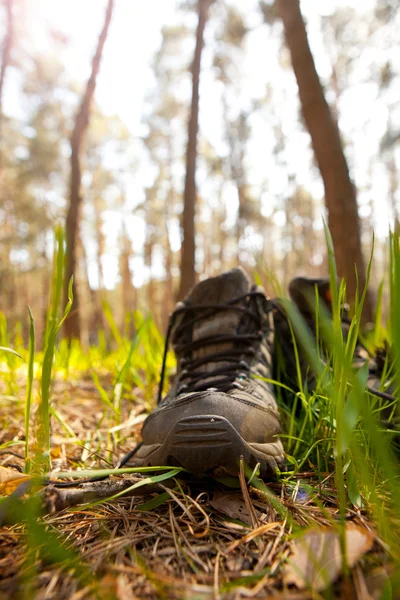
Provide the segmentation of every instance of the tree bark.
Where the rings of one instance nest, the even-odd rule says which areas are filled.
[[[299,0],[277,0],[279,15],[283,22],[286,42],[291,55],[292,64],[298,87],[303,117],[311,137],[316,160],[324,183],[326,205],[328,210],[328,222],[332,237],[335,252],[338,274],[346,279],[348,299],[350,303],[354,302],[357,286],[355,268],[357,268],[360,292],[364,289],[366,278],[364,258],[362,254],[360,224],[355,188],[350,178],[348,166],[344,154],[339,129],[327,103],[308,42],[305,24],[301,13]],[[365,321],[372,320],[372,305],[370,296],[367,292],[363,316]]]
[[[170,168],[172,163],[172,160],[169,166],[169,188],[167,200],[165,207],[165,219],[164,224],[165,232],[164,236],[165,241],[164,254],[165,280],[164,291],[164,301],[161,310],[161,320],[164,333],[166,333],[170,316],[173,309],[174,296],[173,291],[173,277],[172,273],[173,267],[173,255],[169,236],[168,223],[175,204],[175,191]]]
[[[210,0],[198,0],[198,20],[194,58],[192,68],[192,97],[188,128],[188,138],[186,156],[186,173],[184,193],[184,204],[182,222],[182,231],[183,235],[181,251],[181,276],[179,298],[183,298],[195,283],[195,211],[197,191],[196,186],[197,139],[199,112],[199,86],[201,66],[201,58],[203,46],[204,31],[207,19]]]
[[[92,61],[92,69],[90,77],[87,83],[86,89],[76,116],[75,123],[70,142],[71,150],[70,197],[66,220],[66,240],[67,244],[66,265],[66,270],[64,286],[64,298],[66,303],[68,292],[68,284],[71,277],[76,279],[77,265],[77,243],[80,209],[82,203],[81,188],[81,170],[80,157],[81,149],[89,123],[91,105],[93,98],[103,50],[107,36],[114,6],[114,0],[108,0],[104,24],[98,40],[97,48]],[[80,310],[79,297],[76,282],[74,280],[74,307],[65,323],[65,334],[68,340],[75,338],[80,339]]]
[[[136,309],[136,291],[133,285],[132,278],[132,274],[130,266],[130,257],[132,253],[132,244],[128,236],[125,226],[124,224],[121,236],[120,264],[121,286],[121,299],[122,309],[121,330],[126,329],[125,334],[131,338],[134,332],[133,322],[131,318],[127,319]]]

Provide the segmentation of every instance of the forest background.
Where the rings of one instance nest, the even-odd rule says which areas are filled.
[[[74,274],[75,302],[65,330],[67,337],[79,337],[84,346],[97,341],[97,331],[108,327],[104,307],[109,305],[120,328],[132,333],[134,309],[152,313],[158,325],[165,330],[169,312],[197,278],[213,275],[238,264],[257,274],[270,295],[285,289],[291,277],[301,274],[317,276],[328,273],[323,218],[330,224],[340,276],[347,276],[350,301],[355,294],[355,263],[361,285],[376,232],[371,291],[376,291],[388,267],[387,240],[390,225],[398,222],[399,199],[398,168],[400,161],[400,11],[397,1],[302,0],[284,0],[269,2],[230,0],[148,0],[140,2],[129,0],[3,0],[0,9],[0,307],[11,327],[20,327],[25,338],[28,333],[27,304],[32,308],[39,337],[44,330],[51,278],[55,223],[66,225],[67,249],[66,282]],[[366,321],[372,317],[373,292],[366,306]]]

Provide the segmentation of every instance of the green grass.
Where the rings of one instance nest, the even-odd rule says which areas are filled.
[[[28,367],[25,404],[25,466],[25,472],[29,474],[30,468],[29,444],[30,434],[30,424],[31,410],[32,392],[34,373],[35,345],[35,328],[34,319],[30,308],[28,308],[30,325],[29,330],[29,342]]]
[[[121,403],[129,396],[131,404],[145,401],[148,411],[155,407],[156,389],[162,360],[163,340],[151,317],[144,317],[138,313],[131,316],[135,325],[136,333],[132,340],[118,330],[109,306],[104,304],[104,314],[115,342],[115,350],[106,345],[104,332],[99,332],[99,344],[85,352],[77,341],[70,343],[60,337],[62,326],[73,305],[72,280],[69,285],[69,299],[66,307],[61,306],[64,273],[65,243],[63,230],[57,226],[55,233],[55,243],[51,289],[42,349],[35,350],[36,341],[34,316],[28,307],[29,327],[28,348],[22,347],[21,327],[17,326],[14,332],[8,332],[6,317],[0,314],[0,354],[7,394],[24,414],[24,472],[32,476],[31,483],[17,489],[14,495],[0,497],[0,524],[22,525],[25,531],[26,553],[21,577],[28,597],[34,597],[37,573],[35,564],[38,559],[50,564],[57,564],[66,572],[73,573],[82,584],[98,585],[86,566],[68,543],[54,531],[50,531],[42,519],[43,515],[38,493],[52,469],[51,452],[51,433],[56,419],[68,437],[76,438],[76,434],[62,414],[62,409],[54,403],[54,386],[60,381],[76,380],[77,384],[90,373],[103,406],[102,416],[92,437],[97,437],[98,441],[87,440],[91,452],[109,450],[109,464],[116,464],[118,459],[120,433],[108,434],[105,446],[99,428],[105,423],[110,430],[121,425]],[[141,479],[122,494],[117,494],[101,502],[111,501],[128,492],[167,480],[177,475],[182,469],[167,470],[163,468],[83,470],[84,464],[79,464],[80,470],[51,474],[55,478],[69,478],[144,473]],[[20,441],[10,441],[0,446],[0,450],[17,451]],[[19,400],[20,379],[25,378],[26,387],[25,400]],[[102,383],[103,378],[111,376],[112,383],[111,392]],[[167,367],[169,372],[174,364],[174,359],[169,356]],[[141,391],[137,398],[131,391],[137,388]],[[12,346],[19,348],[19,354]],[[26,489],[28,497],[23,497]]]
[[[287,451],[290,471],[280,475],[280,483],[290,489],[304,489],[328,521],[341,532],[342,551],[345,557],[345,526],[350,511],[362,509],[384,544],[388,557],[400,570],[400,549],[398,542],[400,519],[400,472],[394,439],[397,431],[390,427],[397,415],[397,400],[389,410],[387,400],[378,399],[367,390],[368,368],[353,369],[353,353],[361,334],[361,318],[365,290],[360,290],[347,336],[343,335],[342,314],[346,289],[343,281],[338,285],[332,242],[326,228],[332,299],[332,316],[328,315],[315,293],[310,299],[318,316],[314,338],[295,306],[285,298],[281,303],[289,318],[293,337],[296,368],[296,375],[291,382],[280,381],[276,388],[281,404],[284,426],[283,440]],[[117,463],[121,445],[130,444],[130,429],[123,430],[130,411],[154,409],[162,360],[164,340],[151,317],[136,313],[127,317],[134,322],[135,334],[131,340],[118,328],[109,305],[102,305],[114,348],[110,347],[105,332],[99,331],[99,343],[85,351],[76,341],[69,345],[59,334],[73,302],[71,284],[69,301],[66,307],[61,306],[65,253],[63,231],[57,227],[51,290],[43,347],[35,352],[34,316],[29,312],[29,348],[22,347],[20,328],[10,335],[5,317],[0,318],[0,354],[7,394],[24,414],[24,470],[39,479],[51,472],[51,432],[56,422],[70,440],[78,439],[76,425],[65,416],[65,404],[54,402],[54,385],[75,380],[78,390],[83,380],[93,382],[101,413],[94,428],[88,432],[84,442],[86,459],[95,455],[105,459],[110,468],[95,471],[97,475],[120,475],[134,470],[117,471],[111,467]],[[400,247],[398,234],[390,234],[390,257],[390,319],[383,323],[383,282],[379,289],[373,329],[363,341],[373,353],[386,340],[390,347],[382,375],[381,389],[386,389],[384,381],[391,380],[394,390],[400,387]],[[39,550],[46,559],[63,564],[65,569],[75,569],[82,581],[89,581],[86,566],[82,571],[77,568],[77,554],[55,533],[46,538],[39,505],[29,500],[7,497],[0,500],[0,508],[11,523],[23,523],[26,528],[27,551],[26,562],[30,580],[35,578],[33,554]],[[248,473],[248,480],[289,529],[288,535],[301,529],[278,493],[257,478],[257,472]],[[148,475],[134,485],[138,488],[180,476],[180,469],[134,469]],[[139,512],[156,514],[171,503],[171,495],[165,491],[136,507]],[[82,461],[74,463],[78,469],[55,474],[58,478],[90,476],[94,471]],[[304,354],[315,377],[315,387],[309,389],[302,370],[301,358]],[[21,376],[26,380],[25,400],[17,400]],[[301,474],[310,470],[317,480],[310,486]],[[221,585],[222,591],[242,584],[242,578]],[[245,579],[249,585],[267,572],[262,571]],[[174,357],[168,355],[167,374],[174,370]],[[21,442],[16,440],[5,443],[2,448],[17,448]],[[326,509],[329,503],[336,502],[337,511],[334,515]],[[327,492],[322,484],[329,477],[332,484]],[[176,493],[184,494],[177,483]],[[373,256],[368,266],[368,281]]]
[[[310,298],[318,314],[317,327],[319,342],[324,342],[326,367],[320,362],[321,348],[320,343],[316,344],[297,309],[287,300],[282,302],[290,319],[294,334],[294,343],[302,348],[316,376],[315,392],[310,393],[300,384],[301,371],[297,347],[295,352],[298,375],[298,393],[302,407],[300,411],[289,401],[286,409],[288,416],[287,446],[294,455],[290,460],[294,466],[291,476],[296,475],[307,463],[323,480],[327,472],[334,473],[336,492],[338,496],[341,528],[343,533],[349,508],[352,504],[357,507],[362,506],[370,511],[381,537],[389,546],[396,560],[400,562],[400,554],[397,542],[399,533],[400,513],[400,473],[397,454],[392,441],[397,432],[382,422],[381,414],[388,402],[378,399],[367,391],[368,366],[363,367],[358,371],[353,368],[353,357],[356,344],[361,334],[361,316],[365,295],[365,290],[357,297],[353,315],[347,336],[343,335],[341,312],[345,295],[345,286],[343,281],[338,285],[332,242],[329,232],[326,228],[329,257],[332,304],[332,317],[326,314],[315,298]],[[400,340],[400,314],[398,309],[400,297],[400,261],[399,238],[397,234],[392,234],[390,240],[391,269],[390,276],[391,318],[387,327],[382,322],[382,285],[379,294],[372,340],[381,344],[388,330],[392,346],[391,352],[397,362],[394,372],[399,374]],[[397,402],[394,401],[389,422],[397,415]],[[372,260],[372,254],[366,277],[368,283]],[[388,367],[382,375],[385,379],[390,371]]]

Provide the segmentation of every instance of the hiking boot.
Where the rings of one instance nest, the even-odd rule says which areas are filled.
[[[316,332],[315,290],[317,290],[319,303],[328,315],[332,315],[332,307],[330,287],[330,281],[329,277],[319,278],[297,277],[289,283],[289,294],[315,338]],[[276,353],[280,355],[280,366],[287,382],[293,384],[297,379],[297,368],[292,335],[288,320],[278,302],[276,302],[274,311],[275,337],[279,346]],[[370,392],[391,402],[394,398],[386,391],[379,390],[384,369],[384,361],[382,357],[382,351],[377,351],[376,356],[372,355],[359,338],[356,344],[353,359],[353,367],[358,370],[368,361],[368,388]],[[299,345],[299,359],[303,382],[309,391],[314,390],[316,382],[315,377]],[[351,321],[348,316],[349,308],[347,304],[343,304],[341,311],[343,337],[345,341],[349,332]],[[325,346],[322,350],[322,360],[328,354],[328,350]],[[282,374],[274,374],[277,378]]]
[[[272,385],[256,377],[271,378],[271,350],[273,342],[272,305],[260,287],[250,285],[245,272],[240,267],[203,281],[193,288],[185,300],[179,303],[172,315],[168,331],[157,408],[145,420],[142,431],[143,442],[134,454],[135,466],[168,465],[181,466],[194,473],[235,474],[239,472],[241,455],[251,469],[259,462],[261,476],[270,477],[284,467],[284,453],[282,443],[277,437],[280,431],[280,420]],[[171,338],[177,361],[177,373],[170,392],[161,400],[167,347]]]

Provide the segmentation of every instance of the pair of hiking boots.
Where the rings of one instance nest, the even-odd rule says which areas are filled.
[[[168,331],[157,407],[145,420],[142,430],[142,443],[131,454],[135,466],[177,465],[199,474],[235,474],[239,472],[240,456],[251,469],[259,463],[261,477],[273,477],[278,470],[285,470],[285,454],[279,435],[281,429],[279,413],[272,380],[277,371],[275,363],[277,342],[286,363],[286,373],[296,368],[293,341],[289,323],[279,302],[267,298],[262,288],[251,284],[245,272],[239,267],[218,276],[202,281],[194,287],[184,301],[179,303],[172,315]],[[330,304],[329,279],[295,278],[289,286],[290,296],[311,328],[315,320],[306,298],[317,289],[320,298],[329,310]],[[170,340],[177,359],[177,372],[170,391],[162,399],[166,355]],[[306,360],[303,356],[300,361],[306,378],[308,370]]]

